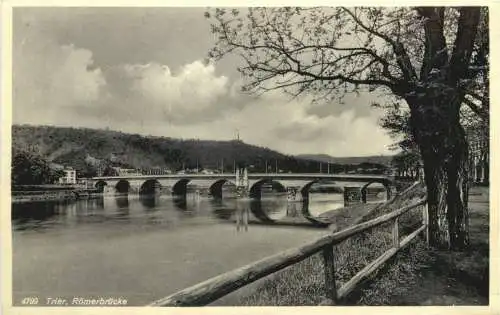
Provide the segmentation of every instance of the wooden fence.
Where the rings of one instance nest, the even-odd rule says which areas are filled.
[[[323,237],[308,244],[282,252],[237,269],[220,275],[156,301],[147,306],[199,306],[206,305],[250,283],[301,261],[317,253],[322,252],[324,265],[325,279],[326,304],[334,305],[354,290],[358,284],[381,266],[415,238],[419,233],[424,233],[426,241],[428,241],[428,215],[426,199],[423,199],[411,205],[399,209],[366,222],[355,225],[346,229]],[[351,237],[367,230],[391,221],[393,222],[392,234],[393,242],[392,247],[366,266],[342,286],[338,289],[335,281],[334,246]],[[402,239],[399,235],[399,217],[418,206],[422,212],[422,224],[414,231]]]

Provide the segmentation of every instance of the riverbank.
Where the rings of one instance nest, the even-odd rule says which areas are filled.
[[[342,304],[347,305],[488,305],[489,271],[489,196],[487,187],[474,187],[469,198],[471,246],[466,252],[445,252],[427,248],[423,239],[418,239],[400,252],[386,265],[377,272]],[[239,300],[239,305],[256,306],[280,306],[321,305],[324,295],[324,274],[322,256],[316,255],[270,277],[250,295],[243,297]],[[390,246],[392,240],[391,225],[378,227],[372,231],[348,240],[335,247],[336,284],[341,286],[358,271],[378,256]],[[365,221],[407,205],[422,197],[425,193],[423,186],[419,185],[405,194],[397,197],[384,207],[376,207],[360,219]],[[406,235],[421,222],[421,214],[412,210],[400,218],[400,235]],[[348,218],[344,221],[338,220],[344,225],[360,220],[357,214],[361,210],[354,208],[352,215],[347,208],[341,218]]]
[[[488,305],[489,299],[489,187],[477,186],[471,189],[469,197],[470,229],[470,245],[466,250],[459,252],[441,251],[426,247],[423,241],[412,244],[408,248],[397,255],[395,260],[387,266],[382,274],[376,281],[381,284],[374,283],[366,287],[363,291],[362,302],[369,305],[477,305]]]
[[[47,189],[45,190],[30,190],[12,191],[11,198],[12,203],[40,202],[51,201],[72,201],[81,199],[96,198],[103,195],[95,190],[79,189]]]

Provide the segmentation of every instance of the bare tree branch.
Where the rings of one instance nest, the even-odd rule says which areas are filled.
[[[356,23],[366,31],[382,39],[392,46],[393,50],[397,57],[397,62],[406,80],[417,80],[416,72],[405,49],[403,44],[401,42],[397,42],[393,40],[388,36],[376,31],[373,27],[371,28],[367,26],[352,12],[348,9],[344,7],[343,9],[349,14]]]

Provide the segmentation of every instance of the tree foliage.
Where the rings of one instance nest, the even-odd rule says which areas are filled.
[[[216,45],[209,53],[209,57],[218,60],[230,52],[241,56],[245,64],[238,69],[248,80],[242,89],[255,92],[282,89],[295,96],[306,92],[314,94],[317,99],[328,100],[341,97],[350,92],[357,92],[364,86],[369,90],[381,89],[393,96],[402,96],[418,86],[418,82],[436,74],[430,70],[450,57],[449,52],[461,41],[457,36],[457,23],[464,8],[440,8],[438,14],[443,23],[443,47],[426,48],[425,27],[429,20],[435,19],[433,11],[423,8],[417,9],[408,7],[400,8],[317,8],[282,7],[278,8],[249,8],[244,10],[216,8],[205,13],[206,17],[212,20],[211,28],[217,39]],[[474,44],[473,61],[470,68],[465,69],[467,76],[476,77],[486,71],[484,64],[489,51],[487,8],[482,8],[481,21],[475,29],[480,35]],[[465,85],[469,97],[483,101],[484,91],[484,85],[477,81]],[[477,107],[478,113],[486,114],[481,107]]]
[[[296,97],[306,93],[314,95],[315,101],[330,101],[342,98],[345,94],[368,91],[390,96],[388,114],[381,123],[391,131],[409,135],[400,145],[409,148],[417,148],[423,160],[429,207],[431,240],[434,245],[460,249],[468,243],[467,177],[468,169],[468,152],[463,121],[467,111],[487,122],[489,113],[488,88],[489,55],[488,8],[472,7],[447,7],[387,8],[381,7],[343,8],[299,8],[282,7],[278,8],[250,8],[245,10],[216,8],[205,13],[218,40],[208,56],[216,61],[228,54],[238,54],[244,63],[238,69],[246,79],[243,90],[257,93],[279,89]]]
[[[392,160],[392,166],[397,168],[400,171],[414,171],[420,168],[421,164],[421,160],[420,156],[417,151],[410,151],[408,152],[402,152],[394,156]]]
[[[65,174],[60,170],[55,169],[50,167],[50,164],[45,160],[40,157],[28,152],[20,151],[13,155],[11,173],[11,181],[13,185],[32,185],[51,184],[56,182],[61,177]]]

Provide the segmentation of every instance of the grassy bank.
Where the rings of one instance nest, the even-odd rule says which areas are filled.
[[[467,250],[460,252],[439,251],[425,247],[422,242],[415,244],[413,248],[400,253],[392,263],[388,265],[386,269],[377,280],[380,284],[374,282],[363,290],[363,302],[370,305],[488,305],[489,300],[489,187],[473,187],[469,196],[470,226],[470,245]],[[403,277],[404,281],[398,281],[399,277]]]
[[[348,297],[342,304],[349,305],[488,305],[488,290],[489,260],[488,255],[489,219],[488,189],[483,187],[472,188],[470,200],[471,246],[466,252],[453,252],[439,251],[428,248],[420,237],[401,251],[383,267],[372,275],[360,288]],[[324,274],[322,257],[318,254],[267,278],[254,293],[239,300],[240,305],[254,306],[320,305],[324,296]],[[349,239],[335,247],[336,280],[338,287],[342,285],[366,265],[390,247],[392,243],[391,225],[378,227],[367,233]],[[424,196],[424,187],[417,186],[406,194],[395,198],[391,203],[384,207],[375,207],[360,218],[353,215],[355,221],[365,221],[407,205]],[[400,217],[400,237],[404,237],[418,226],[421,220],[420,210],[415,209]]]
[[[259,286],[253,294],[241,298],[238,304],[250,306],[283,306],[320,305],[325,295],[324,288],[324,274],[322,257],[318,254],[279,272],[271,276]],[[348,239],[335,247],[336,282],[339,287],[345,283],[365,266],[392,246],[392,224],[388,223],[373,229],[367,232]],[[342,229],[353,223],[367,220],[379,215],[383,212],[390,212],[409,204],[420,198],[424,195],[423,186],[418,186],[413,190],[395,198],[383,207],[376,205],[361,205],[340,209],[340,215],[336,218],[332,218],[332,214],[323,214],[336,222],[334,229]],[[409,230],[421,222],[420,210],[414,209],[405,214],[400,223],[400,237],[409,234]],[[358,295],[352,298],[344,304],[362,304],[367,298]]]

